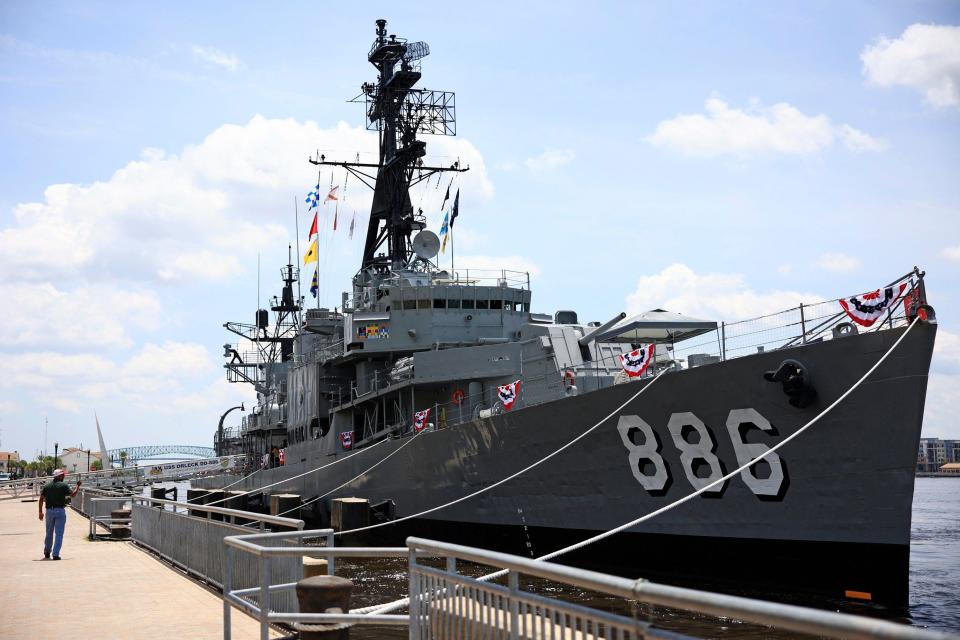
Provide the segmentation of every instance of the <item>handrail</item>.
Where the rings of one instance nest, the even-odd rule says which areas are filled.
[[[638,600],[657,605],[688,610],[717,616],[730,617],[798,632],[838,638],[896,638],[924,640],[956,638],[949,634],[911,627],[887,621],[841,613],[654,583],[643,579],[634,580],[508,554],[419,538],[411,537],[406,540],[411,554],[423,551],[435,556],[453,557],[489,566],[495,566],[518,573],[566,583],[586,589],[633,600]]]
[[[246,511],[186,502],[155,498],[139,495],[130,496],[131,502],[136,502],[166,505],[174,505],[174,512],[177,507],[191,511],[200,511],[242,518],[249,520],[258,520],[266,523],[289,527],[294,527],[301,531],[305,525],[303,520]]]

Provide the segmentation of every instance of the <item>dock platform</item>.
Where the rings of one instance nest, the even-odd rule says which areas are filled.
[[[37,518],[37,501],[25,502],[16,499],[0,501],[0,608],[4,613],[4,622],[0,627],[0,639],[42,640],[67,634],[71,637],[94,637],[219,639],[223,637],[223,608],[220,594],[198,583],[127,541],[88,541],[88,520],[78,513],[68,510],[61,561],[43,560],[44,523]],[[238,611],[233,617],[233,638],[260,638],[258,622]]]

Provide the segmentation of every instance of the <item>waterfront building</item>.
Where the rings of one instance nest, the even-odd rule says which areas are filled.
[[[921,438],[918,452],[917,467],[917,472],[937,472],[943,464],[960,463],[960,440],[933,438]]]
[[[72,447],[68,447],[59,455],[60,465],[62,468],[66,468],[69,473],[89,471],[88,464],[92,465],[97,460],[101,460],[101,453],[96,451]],[[104,465],[105,468],[109,465]]]
[[[15,463],[19,462],[20,458],[18,452],[6,452],[0,451],[0,472],[5,473],[11,473]]]

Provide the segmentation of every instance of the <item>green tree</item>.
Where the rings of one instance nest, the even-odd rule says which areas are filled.
[[[119,455],[121,462],[121,468],[125,467],[125,463],[128,457],[128,455],[126,451],[120,451]]]
[[[96,471],[100,471],[103,469],[103,465],[100,459],[95,459],[92,463],[91,465],[92,469]]]

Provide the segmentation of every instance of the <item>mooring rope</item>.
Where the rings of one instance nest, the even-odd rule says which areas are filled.
[[[294,511],[296,511],[315,502],[348,485],[354,481],[362,477],[387,460],[391,457],[398,453],[425,432],[422,431],[416,434],[405,443],[371,466],[356,476],[336,487],[299,505],[276,515],[283,516]],[[242,526],[252,526],[258,524],[253,522]]]
[[[386,443],[389,440],[383,440],[370,446],[352,453],[349,455],[338,459],[330,463],[284,479],[264,486],[257,489],[245,492],[241,495],[253,495],[278,485],[284,484],[297,479],[327,468],[351,458],[362,453],[369,451],[382,444]],[[234,499],[240,496],[232,496],[197,506],[210,506]]]
[[[432,513],[482,494],[487,492],[521,475],[547,461],[573,445],[596,429],[647,390],[669,369],[663,369],[660,373],[638,391],[594,425],[567,443],[546,456],[518,471],[494,483],[469,494],[443,504],[397,519],[363,527],[337,532],[333,535],[343,535],[373,529],[398,523]]]
[[[884,354],[845,392],[816,416],[792,434],[748,462],[729,473],[685,496],[656,510],[609,530],[571,545],[536,558],[535,561],[547,561],[570,552],[575,551],[652,519],[676,507],[729,480],[781,448],[812,426],[844,400],[866,380],[887,358],[899,345],[917,323],[920,318],[915,318],[904,332]],[[410,600],[409,597],[389,603],[351,610],[351,613],[366,613],[381,614],[396,610],[408,605]],[[506,575],[510,571],[505,569],[479,577],[478,581],[488,581]]]

